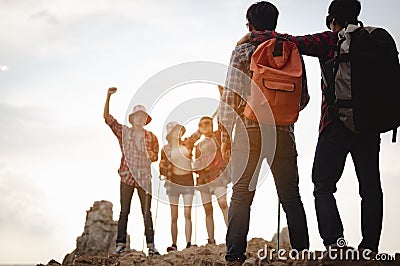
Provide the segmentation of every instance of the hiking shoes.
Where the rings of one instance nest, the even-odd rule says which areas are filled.
[[[177,246],[173,244],[173,245],[167,248],[167,252],[177,251],[175,250],[177,250]]]
[[[197,247],[197,245],[195,244],[190,243],[192,242],[188,242],[186,248],[187,249],[193,247]]]
[[[208,239],[208,244],[211,245],[216,245],[216,243],[215,239]]]
[[[113,253],[114,254],[120,254],[126,251],[126,244],[122,243],[118,243],[116,249]]]
[[[235,260],[233,261],[226,261],[225,264],[227,266],[240,266],[245,262],[242,260]]]
[[[152,247],[148,249],[148,255],[151,256],[156,255],[160,255],[160,254],[156,248]]]

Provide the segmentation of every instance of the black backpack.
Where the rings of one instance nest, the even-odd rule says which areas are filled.
[[[324,93],[328,104],[332,108],[336,108],[342,121],[349,122],[347,126],[356,132],[365,133],[382,133],[393,130],[393,142],[395,142],[397,129],[400,125],[400,112],[399,108],[400,92],[400,70],[398,53],[394,39],[387,31],[381,28],[366,27],[349,24],[348,27],[352,27],[348,34],[342,34],[339,39],[334,59],[322,66],[323,77],[327,87]],[[345,90],[349,90],[347,96]],[[347,114],[348,118],[342,118]]]

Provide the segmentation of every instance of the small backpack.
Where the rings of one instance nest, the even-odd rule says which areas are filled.
[[[289,125],[297,121],[301,107],[307,105],[309,98],[307,90],[305,97],[302,97],[303,86],[307,86],[304,64],[297,47],[293,42],[282,38],[274,38],[260,44],[254,52],[251,59],[250,69],[252,72],[252,79],[250,91],[244,111],[244,115],[248,118],[262,124]],[[305,99],[306,103],[300,103]]]
[[[322,66],[323,78],[326,86],[325,93],[326,100],[329,106],[335,108],[341,121],[352,131],[362,133],[382,133],[393,130],[393,142],[396,141],[397,128],[400,124],[400,113],[398,109],[398,102],[400,98],[400,87],[398,81],[400,74],[399,60],[395,42],[390,34],[382,28],[366,27],[349,24],[345,30],[339,33],[339,39],[334,59]]]

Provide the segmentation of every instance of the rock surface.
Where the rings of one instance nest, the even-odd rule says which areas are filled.
[[[225,244],[215,245],[196,246],[180,251],[176,251],[163,255],[147,256],[142,252],[131,250],[118,255],[113,255],[117,230],[117,222],[113,221],[112,204],[107,201],[96,201],[87,213],[85,226],[83,234],[77,238],[77,248],[70,254],[66,255],[62,264],[64,266],[119,266],[142,265],[158,265],[163,266],[182,265],[220,266],[225,265],[225,261],[224,257],[226,252]],[[289,255],[290,248],[288,231],[285,227],[280,234],[280,257],[278,257],[276,250],[276,235],[270,243],[260,238],[254,238],[248,242],[246,255],[248,259],[244,262],[243,266],[258,265],[270,265],[281,266],[288,265],[295,266],[306,265],[304,266],[337,265],[400,265],[400,254],[391,255],[391,261],[382,262],[370,260],[346,260],[342,259],[332,260],[324,252],[310,252],[296,258]],[[51,259],[46,265],[49,266],[60,266],[61,264]]]
[[[95,201],[93,205],[87,212],[84,230],[81,236],[77,238],[76,244],[76,249],[71,253],[65,256],[63,263],[63,265],[72,264],[75,258],[83,255],[96,256],[106,256],[115,250],[115,244],[117,233],[117,223],[119,222],[113,220],[113,205],[110,201]],[[129,234],[127,240],[127,245],[129,248]]]
[[[93,256],[85,255],[76,257],[73,264],[67,265],[82,266],[96,265],[111,266],[119,266],[142,265],[146,266],[153,265],[167,266],[176,265],[225,266],[224,256],[226,251],[224,243],[219,245],[208,245],[197,247],[193,247],[179,251],[175,251],[165,255],[148,257],[142,252],[131,250],[118,255],[98,256]],[[322,258],[323,252],[315,252],[310,255],[310,259],[305,258],[291,259],[287,253],[278,259],[275,252],[270,253],[275,247],[275,243],[269,242],[259,238],[254,238],[249,241],[246,256],[249,258],[244,262],[243,266],[253,266],[265,265],[284,266],[288,265],[295,266],[309,266],[332,265],[338,266],[345,265],[367,266],[371,265],[400,265],[400,257],[396,253],[396,260],[388,262],[367,261],[363,260],[358,261],[352,260],[331,260],[327,258]],[[290,246],[286,245],[280,246],[289,252]],[[263,257],[263,253],[259,250],[267,250],[267,256]],[[50,266],[56,266],[54,263]],[[316,255],[316,259],[312,258]]]

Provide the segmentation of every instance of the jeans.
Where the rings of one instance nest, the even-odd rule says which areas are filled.
[[[233,192],[228,213],[228,228],[226,237],[227,251],[225,259],[229,261],[239,260],[244,261],[246,258],[247,236],[249,228],[250,212],[250,207],[252,203],[262,162],[266,158],[271,168],[275,183],[279,199],[286,214],[291,243],[292,247],[300,251],[309,248],[309,238],[306,217],[304,209],[299,192],[298,184],[299,180],[297,164],[297,154],[294,136],[293,132],[277,130],[272,126],[262,126],[259,128],[251,128],[245,129],[238,126],[235,132],[235,138],[232,147],[232,172]],[[275,135],[276,137],[276,149],[275,146]]]
[[[117,243],[126,243],[127,228],[128,216],[130,212],[131,202],[135,187],[134,186],[130,186],[122,182],[120,184],[120,198],[121,210],[119,218],[118,225]],[[154,234],[151,210],[151,202],[152,198],[142,187],[137,187],[138,195],[140,200],[142,213],[144,219],[146,242],[148,244],[154,243]]]
[[[336,185],[342,174],[348,153],[352,156],[359,185],[359,192],[361,199],[361,218],[362,240],[358,248],[367,248],[377,252],[378,249],[382,226],[383,208],[383,196],[380,179],[379,164],[380,138],[379,134],[358,134],[351,131],[340,121],[336,120],[323,131],[319,137],[314,160],[312,176],[314,188],[315,205],[320,235],[325,246],[336,244],[336,241],[343,236],[343,227],[336,203],[334,195],[337,189]]]

